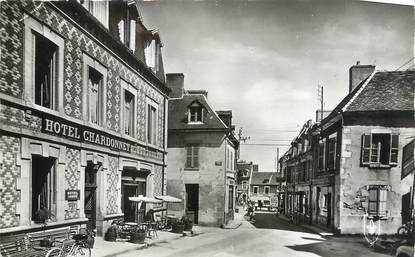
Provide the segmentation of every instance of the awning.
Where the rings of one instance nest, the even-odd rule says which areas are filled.
[[[168,195],[163,195],[161,196],[155,196],[155,198],[156,198],[163,201],[167,203],[178,203],[182,202],[182,200],[178,198]]]
[[[269,201],[270,199],[270,197],[262,196],[253,196],[249,198],[249,200],[254,201],[267,201],[265,200]]]
[[[157,199],[144,196],[140,195],[140,196],[133,197],[129,197],[129,200],[135,202],[153,203],[161,203],[162,201]]]

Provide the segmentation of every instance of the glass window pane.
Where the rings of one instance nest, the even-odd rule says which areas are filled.
[[[369,201],[377,201],[377,190],[375,189],[371,190],[369,190]]]
[[[377,211],[377,203],[375,202],[370,202],[369,205],[369,213],[376,213]]]

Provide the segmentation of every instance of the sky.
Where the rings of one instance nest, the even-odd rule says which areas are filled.
[[[397,5],[369,2],[334,0],[319,1],[307,0],[264,1],[228,0],[216,1],[162,0],[141,2],[140,7],[145,25],[150,29],[158,29],[164,44],[162,51],[164,64],[166,73],[183,73],[185,77],[185,89],[204,89],[208,91],[208,100],[215,110],[232,110],[237,132],[242,127],[243,136],[250,138],[240,146],[241,159],[259,164],[259,171],[275,171],[275,163],[278,147],[280,156],[288,149],[288,145],[308,119],[315,119],[315,110],[319,108],[318,85],[324,86],[324,108],[328,110],[333,109],[348,92],[348,69],[358,61],[362,64],[374,64],[378,70],[395,70],[407,62],[401,69],[413,68],[414,26],[414,6]]]

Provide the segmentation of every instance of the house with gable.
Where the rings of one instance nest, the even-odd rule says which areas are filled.
[[[249,195],[249,199],[257,202],[262,201],[262,202],[266,201],[270,201],[276,208],[278,204],[279,190],[280,174],[276,172],[261,172],[257,171],[251,173],[249,186],[250,190]]]
[[[237,200],[244,203],[248,200],[249,192],[249,184],[250,178],[253,168],[253,162],[239,161],[237,163],[237,176],[236,180],[237,190]]]
[[[323,226],[344,234],[360,234],[364,232],[362,228],[364,219],[368,222],[372,219],[376,224],[380,223],[381,232],[387,234],[394,234],[404,219],[401,212],[405,200],[404,196],[409,190],[413,180],[401,180],[401,172],[403,149],[413,138],[415,134],[414,103],[415,71],[376,71],[374,66],[368,65],[362,65],[358,64],[350,67],[349,93],[321,123],[313,132],[312,148],[314,161],[312,185],[312,222],[317,225]]]
[[[167,187],[167,194],[182,199],[184,203],[171,205],[173,209],[171,212],[178,216],[186,215],[197,224],[209,226],[220,226],[233,219],[235,204],[235,195],[236,159],[239,143],[234,134],[234,127],[232,123],[232,111],[214,111],[208,101],[207,92],[203,90],[184,90],[184,74],[166,74],[167,84],[172,91],[169,101],[168,136],[168,151],[166,179]]]

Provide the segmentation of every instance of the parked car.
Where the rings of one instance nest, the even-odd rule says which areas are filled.
[[[414,247],[412,246],[408,246],[404,245],[399,247],[398,246],[395,257],[413,257],[414,255]]]

